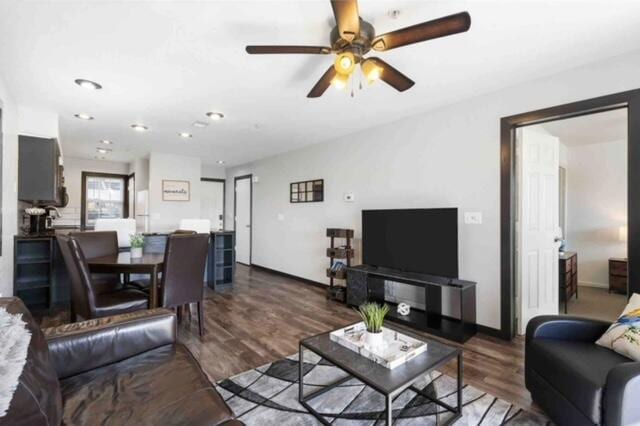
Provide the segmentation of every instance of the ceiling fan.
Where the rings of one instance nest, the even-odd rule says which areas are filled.
[[[359,64],[366,79],[370,82],[380,79],[401,92],[410,88],[415,84],[412,80],[378,57],[364,57],[371,49],[381,52],[411,44],[467,31],[471,23],[470,15],[466,12],[459,13],[418,24],[380,35],[376,35],[374,27],[359,16],[357,0],[330,0],[337,25],[332,30],[330,34],[331,47],[286,45],[255,45],[245,46],[248,54],[335,54],[336,58],[334,62],[306,96],[312,98],[320,97],[331,84],[341,89],[346,86],[353,72]]]

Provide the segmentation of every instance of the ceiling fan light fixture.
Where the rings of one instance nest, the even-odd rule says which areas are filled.
[[[356,63],[355,57],[352,53],[347,51],[342,53],[337,56],[335,61],[334,66],[336,70],[339,74],[348,75],[352,72],[355,67]]]
[[[382,68],[377,65],[371,60],[366,60],[361,63],[361,67],[366,79],[370,84],[377,80],[381,79],[382,72]]]
[[[331,85],[333,85],[337,90],[341,90],[345,88],[347,85],[349,79],[349,75],[347,74],[343,74],[337,73],[333,79],[331,81]]]

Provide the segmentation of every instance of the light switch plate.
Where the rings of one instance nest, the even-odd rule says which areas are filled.
[[[354,202],[355,200],[355,195],[352,193],[345,193],[344,196],[344,201],[347,202]]]
[[[464,220],[465,224],[482,224],[482,213],[480,212],[465,212],[464,215]]]

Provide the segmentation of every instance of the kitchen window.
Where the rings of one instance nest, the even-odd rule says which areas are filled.
[[[82,229],[92,229],[95,225],[96,219],[103,218],[111,219],[128,217],[128,175],[87,172],[82,172],[82,194],[81,217],[81,225]]]

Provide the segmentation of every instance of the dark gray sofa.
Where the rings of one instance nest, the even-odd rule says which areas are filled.
[[[540,405],[553,422],[559,425],[623,425],[640,424],[640,362],[636,362],[609,349],[596,345],[595,341],[608,329],[611,323],[568,316],[540,316],[531,320],[527,325],[525,351],[525,376],[526,386],[535,402]]]

